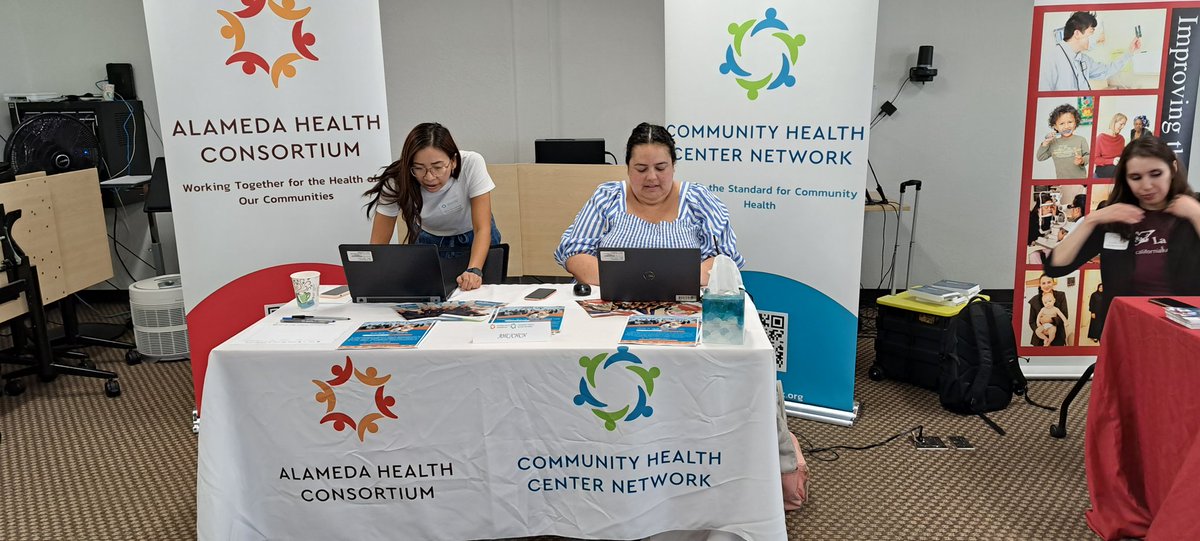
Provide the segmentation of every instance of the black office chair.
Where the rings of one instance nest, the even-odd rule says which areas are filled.
[[[501,284],[506,282],[508,278],[509,245],[505,243],[491,245],[482,270],[484,284]],[[469,248],[440,248],[439,253],[443,281],[449,286],[457,286],[456,278],[468,268],[470,253]]]
[[[13,347],[0,352],[0,363],[24,365],[23,368],[0,375],[5,380],[4,391],[14,396],[25,390],[20,378],[34,374],[40,381],[52,381],[60,375],[79,376],[106,380],[104,388],[107,396],[116,398],[121,392],[117,374],[110,371],[98,370],[88,366],[71,366],[55,363],[56,354],[51,343],[36,269],[11,236],[13,224],[22,215],[20,210],[5,212],[4,205],[0,202],[0,269],[7,274],[10,283],[0,288],[0,304],[16,300],[23,292],[28,309],[26,315],[8,322],[13,337]],[[71,337],[68,317],[75,315],[64,307],[62,314],[67,335]],[[30,324],[26,329],[23,319],[28,319]]]
[[[150,231],[152,256],[159,275],[167,274],[161,247],[156,217],[157,213],[172,212],[165,158],[160,157],[155,160],[145,196],[144,211],[147,215]]]

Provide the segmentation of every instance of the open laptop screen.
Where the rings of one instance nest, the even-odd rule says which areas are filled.
[[[351,296],[354,302],[398,303],[403,302],[436,302],[445,300],[454,288],[443,281],[437,246],[431,245],[403,244],[344,244],[339,246],[342,262]]]
[[[700,288],[700,249],[674,248],[599,248],[599,261],[600,294],[604,301],[654,301],[693,302],[699,300]]]

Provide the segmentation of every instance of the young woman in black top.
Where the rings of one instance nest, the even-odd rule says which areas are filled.
[[[1185,170],[1170,147],[1154,136],[1144,136],[1129,143],[1122,154],[1115,172],[1115,183],[1105,206],[1089,214],[1051,253],[1044,266],[1047,275],[1053,278],[1069,274],[1097,255],[1101,255],[1101,279],[1104,285],[1099,314],[1106,314],[1113,296],[1139,296],[1200,295],[1200,202],[1188,185]]]

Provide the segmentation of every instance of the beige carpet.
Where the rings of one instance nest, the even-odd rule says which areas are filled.
[[[1066,441],[1049,438],[1048,429],[1056,415],[1018,402],[991,417],[1009,432],[1000,438],[977,418],[956,416],[941,409],[934,393],[896,383],[869,381],[865,374],[874,357],[870,339],[860,341],[856,396],[861,404],[860,418],[852,429],[792,419],[792,431],[818,446],[870,444],[920,424],[928,435],[965,435],[977,445],[977,451],[918,451],[902,440],[868,451],[843,452],[832,463],[808,456],[813,473],[812,498],[804,509],[787,514],[789,539],[830,540],[1095,540],[1082,516],[1088,506],[1083,461],[1083,423],[1088,395],[1085,389],[1073,408]],[[126,366],[121,351],[88,349],[99,368],[118,371],[124,394],[115,400],[104,397],[102,381],[66,376],[45,384],[29,378],[25,394],[0,398],[0,540],[178,540],[195,538],[196,437],[190,431],[192,400],[190,364],[182,362]],[[1032,382],[1031,395],[1042,403],[1057,403],[1066,393],[1072,382]],[[119,318],[123,305],[98,305],[99,313],[82,310],[83,319]]]

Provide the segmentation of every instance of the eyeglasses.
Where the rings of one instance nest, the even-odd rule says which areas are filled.
[[[409,169],[412,175],[417,178],[424,178],[427,173],[432,173],[435,177],[441,175],[450,165],[445,162],[438,162],[433,164],[428,168],[421,166],[413,166]]]

